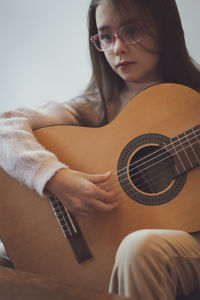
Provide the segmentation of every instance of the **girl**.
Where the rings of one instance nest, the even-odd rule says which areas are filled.
[[[92,0],[89,9],[89,30],[90,48],[93,71],[92,79],[84,95],[63,104],[49,102],[35,109],[20,109],[1,114],[1,130],[0,134],[1,150],[0,162],[3,169],[19,180],[42,195],[50,193],[56,195],[73,214],[77,215],[86,216],[96,211],[106,212],[117,208],[118,204],[115,198],[115,192],[101,189],[97,184],[107,181],[111,173],[92,175],[79,172],[71,169],[59,161],[54,154],[47,151],[35,140],[31,130],[49,125],[62,124],[98,127],[106,124],[112,121],[134,95],[146,88],[162,82],[180,83],[198,90],[200,86],[200,72],[189,56],[186,47],[179,14],[174,0]],[[200,289],[200,242],[198,234],[192,235],[181,231],[169,230],[142,230],[133,233],[124,239],[117,252],[116,259],[110,282],[110,292],[138,299],[154,300],[159,299],[174,300],[177,294],[187,294],[196,289]]]

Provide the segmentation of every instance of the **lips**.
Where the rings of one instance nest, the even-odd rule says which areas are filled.
[[[122,61],[124,62],[120,62],[117,64],[117,68],[121,68],[121,69],[125,68],[134,64],[136,62]]]

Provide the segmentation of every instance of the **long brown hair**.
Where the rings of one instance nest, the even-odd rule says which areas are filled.
[[[164,82],[180,83],[193,88],[200,88],[200,72],[199,67],[191,58],[187,50],[181,21],[175,0],[106,0],[111,3],[119,17],[124,17],[125,14],[130,16],[137,7],[145,24],[148,28],[148,20],[153,20],[157,29],[157,37],[160,48],[160,60],[162,75]],[[124,82],[110,67],[103,53],[96,50],[89,41],[90,53],[92,64],[92,77],[89,85],[87,91],[91,91],[98,88],[103,101],[109,101],[110,98],[118,94],[124,86]],[[103,1],[101,0],[92,0],[89,8],[88,19],[89,38],[97,33],[95,14],[97,6]]]

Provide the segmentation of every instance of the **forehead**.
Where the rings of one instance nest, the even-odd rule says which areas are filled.
[[[116,1],[102,0],[96,9],[96,24],[98,29],[103,29],[108,27],[112,28],[116,28],[125,25],[142,19],[141,13],[138,6],[136,5],[134,1]]]

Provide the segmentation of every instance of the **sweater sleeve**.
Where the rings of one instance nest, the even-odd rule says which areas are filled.
[[[48,180],[54,175],[56,171],[62,168],[67,168],[67,166],[60,162],[54,154],[48,151],[41,145],[39,143],[33,134],[33,130],[50,125],[56,125],[60,124],[71,125],[79,125],[76,109],[70,103],[61,104],[51,101],[41,105],[34,109],[30,109],[22,108],[7,112],[0,113],[0,165],[4,170],[23,184],[27,185],[28,187],[37,191],[40,195],[44,195],[44,188]]]

